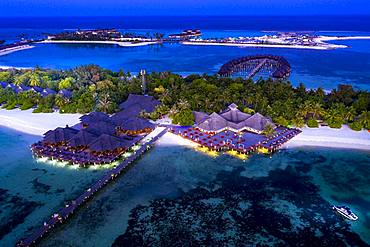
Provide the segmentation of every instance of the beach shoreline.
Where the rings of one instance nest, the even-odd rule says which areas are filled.
[[[294,148],[308,146],[318,147],[341,148],[351,149],[370,150],[370,133],[366,130],[358,131],[354,131],[350,129],[347,125],[343,125],[341,129],[336,129],[328,127],[310,128],[307,127],[301,128],[302,132],[283,145],[283,148]]]
[[[190,41],[186,41],[181,43],[184,45],[192,45],[207,46],[205,45],[212,46],[222,46],[243,47],[250,47],[257,48],[255,47],[266,48],[280,48],[299,49],[303,49],[322,50],[330,50],[340,48],[347,48],[347,46],[343,45],[337,45],[315,46],[294,45],[275,44],[271,44],[243,43],[237,43],[217,42],[210,42]]]
[[[341,129],[335,129],[327,127],[313,128],[309,128],[307,127],[301,128],[302,132],[283,145],[282,148],[294,148],[308,146],[342,148],[368,150],[370,150],[370,134],[367,130],[357,131],[351,130],[348,126],[344,125]],[[58,127],[73,126],[80,122],[79,118],[83,115],[80,114],[61,114],[57,112],[49,113],[32,113],[32,109],[23,111],[19,109],[10,110],[0,109],[0,125],[18,131],[29,134],[41,136],[47,131]],[[179,145],[191,147],[196,147],[198,144],[186,139],[171,133],[166,133],[163,137],[159,139],[158,144],[164,146],[174,146]]]
[[[60,127],[71,126],[75,125],[80,122],[79,118],[83,115],[79,114],[61,114],[57,112],[49,113],[32,113],[32,109],[21,111],[23,110],[18,109],[10,110],[0,109],[0,127],[3,126],[23,133],[41,136],[46,132],[55,128]]]
[[[24,45],[20,46],[9,48],[2,50],[0,50],[0,56],[6,55],[11,53],[24,50],[29,49],[31,49],[35,47],[36,46],[27,45]]]
[[[121,47],[134,47],[150,45],[158,44],[160,42],[154,41],[145,41],[136,43],[120,41],[84,41],[66,40],[45,40],[37,43],[42,44],[102,44],[113,45],[117,45]]]

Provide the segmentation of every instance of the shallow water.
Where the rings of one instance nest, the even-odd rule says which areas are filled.
[[[32,157],[29,146],[40,138],[36,136],[31,136],[0,127],[0,194],[0,246],[13,246],[19,239],[32,232],[35,226],[40,226],[44,220],[55,211],[62,206],[65,201],[73,199],[77,195],[101,175],[102,170],[82,169],[74,168],[70,166],[64,167],[41,162],[37,163]]]
[[[291,244],[299,241],[304,244],[311,241],[341,244],[370,242],[367,210],[370,206],[369,193],[370,182],[366,176],[370,168],[370,156],[368,152],[336,149],[306,148],[284,150],[275,154],[272,158],[256,155],[244,162],[225,155],[213,158],[185,147],[164,146],[159,144],[139,161],[127,172],[93,199],[65,224],[43,240],[40,246],[111,246],[115,241],[115,246],[137,246],[141,237],[155,245],[175,243],[174,232],[182,236],[184,241],[201,239],[203,235],[212,232],[205,244],[222,244],[231,239],[236,243],[253,243],[264,241],[280,244]],[[361,218],[358,222],[349,223],[336,215],[330,210],[330,203],[349,204]],[[223,205],[228,205],[225,215],[219,223],[212,220]],[[343,189],[352,182],[355,183],[355,189]],[[349,169],[342,170],[345,163]],[[243,214],[242,219],[234,214]],[[351,164],[351,160],[358,161]]]
[[[271,54],[283,56],[288,60],[292,67],[292,74],[290,78],[294,86],[302,82],[309,88],[321,87],[325,89],[335,88],[340,83],[352,84],[357,89],[370,89],[370,55],[370,40],[352,40],[350,41],[334,41],[334,43],[349,45],[349,49],[326,50],[325,51],[304,49],[263,48],[212,46],[192,46],[176,44],[167,44],[141,47],[121,47],[109,45],[73,44],[37,44],[35,48],[12,53],[0,57],[0,66],[31,67],[37,66],[57,69],[71,68],[85,64],[97,64],[105,68],[116,70],[122,69],[136,73],[142,69],[149,71],[170,71],[186,75],[193,73],[217,73],[222,64],[237,57],[258,54]],[[266,33],[255,31],[241,30],[237,31],[217,30],[203,30],[205,37],[216,37],[262,35]],[[370,32],[332,32],[322,34],[339,35],[365,35],[370,36]],[[39,29],[15,30],[10,29],[10,33],[29,32],[32,36],[43,31]],[[9,35],[6,29],[0,29],[0,39]],[[179,30],[168,29],[170,30],[150,30],[150,32],[160,31],[168,34]],[[137,29],[139,30],[125,30],[131,32],[144,33],[148,30]],[[53,29],[55,33],[61,31]]]

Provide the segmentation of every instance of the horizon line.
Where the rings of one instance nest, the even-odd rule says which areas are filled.
[[[370,17],[370,14],[350,14],[345,13],[341,14],[304,14],[306,15],[298,14],[257,14],[235,15],[218,15],[220,14],[212,15],[201,15],[197,14],[191,15],[129,15],[131,14],[123,15],[51,15],[25,16],[13,15],[5,16],[1,16],[0,19],[5,18],[48,18],[55,17],[53,18],[69,17],[67,18],[76,17],[308,17],[323,16],[328,17],[345,16],[368,17]]]

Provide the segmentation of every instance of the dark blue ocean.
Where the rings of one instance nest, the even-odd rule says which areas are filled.
[[[138,236],[144,236],[143,241],[154,246],[178,246],[179,242],[207,246],[244,246],[261,244],[276,246],[367,246],[370,242],[370,178],[370,152],[345,149],[311,148],[306,147],[282,150],[271,157],[256,155],[244,161],[225,155],[210,157],[187,146],[176,145],[161,138],[154,148],[125,173],[90,201],[63,225],[55,229],[38,245],[43,246],[137,246]],[[276,54],[285,56],[293,66],[292,83],[304,82],[310,87],[333,88],[339,83],[349,83],[357,88],[369,90],[370,86],[370,40],[339,42],[350,45],[349,49],[327,51],[223,47],[200,47],[169,44],[144,47],[126,48],[104,45],[36,45],[36,48],[0,56],[0,66],[66,68],[93,63],[116,70],[121,69],[136,72],[142,68],[152,71],[168,70],[184,74],[197,73],[216,73],[219,67],[229,59],[250,54]],[[41,138],[0,127],[0,246],[14,246],[19,239],[29,234],[55,211],[76,197],[105,172],[108,167],[91,167],[86,169],[33,159],[29,146]],[[116,27],[125,32],[163,32],[167,34],[187,28],[200,28],[206,37],[257,35],[279,31],[307,31],[331,35],[370,35],[370,17],[326,17],[314,16],[310,17],[117,17],[61,18],[0,18],[0,38],[11,42],[17,40],[20,35],[36,38],[44,35],[67,30]],[[330,204],[347,204],[360,216],[357,222],[346,222],[331,211]]]
[[[70,68],[84,64],[97,64],[110,69],[117,70],[121,69],[135,73],[144,68],[149,71],[170,71],[184,75],[195,73],[216,73],[222,64],[233,58],[253,54],[272,54],[285,56],[292,66],[293,70],[290,80],[294,86],[302,82],[309,88],[321,87],[325,89],[335,88],[338,83],[353,85],[357,89],[369,90],[370,86],[370,40],[335,41],[335,43],[348,45],[349,49],[340,49],[327,51],[271,48],[242,48],[238,47],[188,46],[177,44],[169,44],[140,47],[119,47],[108,45],[97,45],[39,44],[33,49],[16,52],[0,57],[0,66],[29,67],[39,66],[49,68]],[[283,31],[311,32],[325,35],[370,36],[370,16],[288,16],[262,17],[240,16],[228,17],[223,17],[101,17],[55,18],[0,18],[0,39],[12,42],[22,37],[35,38],[43,37],[45,34],[78,29],[107,28],[117,28],[123,32],[151,33],[158,32],[169,34],[189,28],[201,28],[204,37],[233,37],[257,35],[261,35]]]

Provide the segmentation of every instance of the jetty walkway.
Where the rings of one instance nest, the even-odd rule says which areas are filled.
[[[263,59],[250,73],[247,77],[247,79],[249,79],[255,76],[262,68],[266,63],[267,61],[267,59]]]
[[[150,138],[147,142],[143,143],[141,147],[132,155],[122,161],[119,165],[114,168],[110,170],[84,192],[69,204],[67,204],[56,213],[52,215],[50,219],[44,222],[42,226],[40,227],[29,236],[21,240],[16,246],[22,247],[26,247],[31,246],[41,240],[41,238],[53,228],[59,224],[62,224],[64,220],[71,216],[76,209],[81,206],[91,197],[106,185],[113,180],[133,162],[144,154],[148,150],[153,146],[155,141],[156,141],[165,134],[168,130],[167,126],[160,131],[156,132],[156,135]]]

